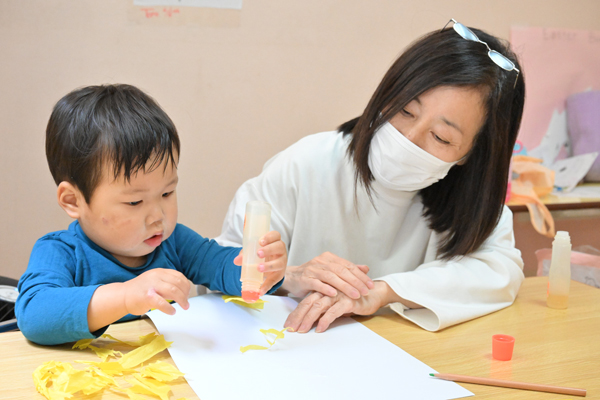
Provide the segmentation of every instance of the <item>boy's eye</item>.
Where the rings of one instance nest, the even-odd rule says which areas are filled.
[[[132,202],[128,202],[127,204],[132,205],[130,206],[135,206],[141,203],[143,201],[136,201]]]
[[[162,197],[168,197],[175,191],[170,191],[172,192],[163,193]]]

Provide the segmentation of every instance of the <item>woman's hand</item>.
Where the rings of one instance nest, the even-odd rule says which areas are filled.
[[[318,324],[316,328],[317,333],[325,331],[335,319],[346,314],[365,315],[371,315],[383,306],[388,304],[388,296],[391,289],[386,282],[381,281],[377,281],[374,288],[368,296],[364,296],[357,299],[352,299],[342,293],[338,293],[335,297],[324,296],[318,292],[312,293],[300,302],[297,307],[288,317],[283,327],[290,328],[294,331],[304,333],[309,331],[318,319]]]
[[[279,232],[275,231],[270,231],[262,237],[259,241],[260,248],[256,251],[259,258],[264,258],[265,262],[258,265],[258,270],[264,273],[264,280],[260,290],[260,297],[266,293],[277,283],[283,278],[286,272],[287,260],[287,252],[286,247],[282,240]],[[238,265],[242,265],[242,250],[234,260],[234,264]]]
[[[324,295],[332,297],[337,296],[339,291],[352,299],[359,299],[360,297],[369,295],[369,290],[374,288],[373,282],[367,275],[369,268],[365,265],[356,265],[349,261],[339,257],[329,252],[326,252],[304,264],[299,266],[291,266],[287,268],[286,277],[282,287],[296,297],[303,297],[312,292],[318,292]]]

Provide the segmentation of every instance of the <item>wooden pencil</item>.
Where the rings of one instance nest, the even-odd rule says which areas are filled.
[[[587,393],[585,389],[572,388],[538,384],[519,382],[478,377],[450,374],[435,374],[431,373],[430,375],[440,379],[448,380],[458,382],[478,384],[492,386],[511,388],[537,391],[571,395],[585,397]]]

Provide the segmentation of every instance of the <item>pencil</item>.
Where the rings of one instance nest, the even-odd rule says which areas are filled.
[[[486,378],[468,376],[451,374],[435,374],[431,373],[430,375],[440,379],[448,380],[458,382],[477,384],[492,386],[511,388],[562,394],[572,395],[584,397],[586,396],[586,390],[582,389],[536,384],[510,381]]]

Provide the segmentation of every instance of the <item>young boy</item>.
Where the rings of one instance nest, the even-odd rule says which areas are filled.
[[[67,230],[50,233],[38,240],[33,249],[27,270],[20,280],[16,311],[19,328],[28,339],[39,344],[56,344],[101,336],[111,323],[135,318],[153,307],[171,315],[176,311],[165,299],[174,300],[186,310],[190,305],[187,300],[191,281],[231,295],[240,295],[241,254],[239,248],[219,246],[215,241],[206,239],[177,222],[177,168],[181,145],[174,124],[154,100],[135,87],[127,85],[88,86],[69,93],[55,105],[47,127],[46,152],[49,166],[57,186],[58,203],[74,221]],[[258,267],[265,272],[265,280],[261,288],[261,295],[280,286],[285,272],[287,252],[278,232],[271,231],[262,238],[258,255],[267,261]]]

